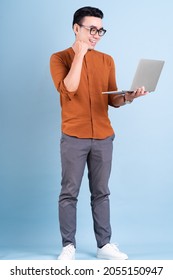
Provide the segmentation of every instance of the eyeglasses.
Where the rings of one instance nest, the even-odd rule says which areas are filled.
[[[89,30],[91,35],[96,35],[97,32],[99,36],[103,36],[106,32],[106,30],[102,28],[101,29],[97,29],[97,28],[93,26],[89,27],[81,24],[77,24],[82,27],[83,27],[88,30]]]

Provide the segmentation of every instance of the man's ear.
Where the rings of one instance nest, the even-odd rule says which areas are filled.
[[[73,27],[73,29],[76,36],[79,30],[79,26],[76,22]]]

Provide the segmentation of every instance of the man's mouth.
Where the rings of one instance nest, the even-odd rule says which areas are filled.
[[[97,40],[91,39],[89,39],[90,42],[92,46],[95,46],[97,42]]]

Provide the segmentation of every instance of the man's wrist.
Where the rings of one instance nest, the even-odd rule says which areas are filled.
[[[124,100],[124,104],[131,104],[133,101],[133,99],[128,100],[127,98],[126,100],[126,96],[124,92],[123,96]]]

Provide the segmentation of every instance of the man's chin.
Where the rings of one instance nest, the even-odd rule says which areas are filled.
[[[88,50],[92,50],[96,47],[94,46],[90,46],[89,45]]]

